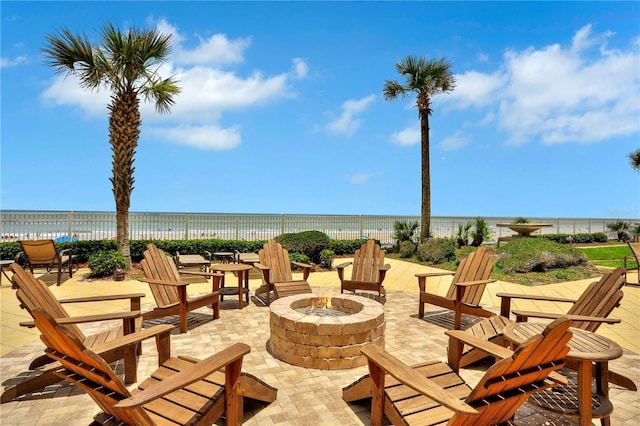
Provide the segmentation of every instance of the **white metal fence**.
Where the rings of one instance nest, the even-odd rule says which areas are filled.
[[[245,240],[265,240],[284,233],[312,230],[322,231],[335,239],[376,238],[385,244],[393,244],[393,226],[396,221],[420,221],[419,216],[326,215],[262,214],[169,213],[168,213],[129,213],[130,239],[207,239],[211,238]],[[34,211],[7,211],[0,211],[0,235],[2,241],[13,241],[24,239],[50,238],[64,241],[69,239],[86,240],[113,239],[116,234],[115,212]],[[554,226],[539,229],[535,234],[570,234],[603,232],[613,238],[613,233],[607,229],[607,224],[619,220],[636,224],[640,219],[574,218],[559,218],[529,217],[530,222],[549,223]],[[475,223],[476,217],[449,217],[431,216],[431,230],[434,237],[456,236],[459,226],[470,222]],[[483,217],[492,232],[492,240],[514,234],[509,228],[497,227],[497,223],[510,223],[513,217]]]

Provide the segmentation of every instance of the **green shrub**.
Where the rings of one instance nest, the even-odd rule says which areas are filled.
[[[544,238],[520,238],[498,248],[498,258],[496,265],[506,273],[546,272],[548,269],[567,268],[574,266],[587,264],[587,259],[586,255],[573,247],[554,242]]]
[[[321,267],[325,269],[330,270],[332,269],[332,264],[335,257],[335,253],[331,250],[330,249],[326,249],[321,251],[320,256],[320,263]]]
[[[431,238],[422,243],[418,247],[418,256],[421,261],[434,263],[437,264],[444,263],[455,259],[456,251],[455,240],[451,238]]]
[[[459,248],[466,247],[469,243],[470,231],[473,226],[473,222],[468,222],[465,224],[459,224],[457,233],[456,237],[456,241]]]
[[[307,264],[311,262],[308,256],[302,253],[293,252],[293,253],[289,252],[289,258],[291,262],[296,262],[303,263]],[[292,269],[299,269],[301,268],[295,265],[292,265]]]
[[[100,251],[90,256],[88,261],[88,265],[91,271],[90,276],[105,276],[113,274],[114,271],[119,268],[125,268],[127,264],[126,260],[123,254],[116,250],[110,250],[106,251]]]
[[[528,218],[521,216],[517,217],[510,223],[515,224],[526,224],[530,222]]]
[[[395,241],[394,247],[394,251],[398,252],[403,241],[412,241],[415,233],[419,226],[417,221],[402,220],[396,220],[393,225],[393,229],[394,229],[392,237]]]
[[[354,254],[356,250],[360,248],[362,244],[366,243],[367,239],[357,239],[355,240],[330,240],[330,244],[329,249],[333,251],[337,255],[350,255]],[[381,243],[376,240],[377,245]]]
[[[475,247],[479,247],[485,240],[491,238],[491,233],[488,226],[486,222],[483,218],[476,217],[475,223],[475,227],[471,233],[472,240],[471,245]]]
[[[290,252],[304,253],[313,263],[320,263],[320,254],[322,250],[329,248],[330,240],[327,234],[319,231],[302,231],[304,232],[282,234],[274,239]]]
[[[618,221],[606,224],[607,228],[611,230],[616,232],[617,241],[621,242],[625,242],[629,240],[630,236],[628,232],[630,226],[629,223],[620,220],[616,220]]]
[[[398,253],[401,258],[408,258],[412,256],[415,252],[416,248],[416,244],[411,241],[407,240],[401,242],[399,248]]]

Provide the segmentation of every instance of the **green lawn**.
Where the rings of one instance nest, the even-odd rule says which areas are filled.
[[[628,245],[608,245],[610,246],[587,247],[577,247],[577,249],[585,253],[589,260],[594,265],[599,266],[612,267],[614,268],[624,266],[624,259],[627,255],[627,268],[631,269],[637,267],[637,264]]]

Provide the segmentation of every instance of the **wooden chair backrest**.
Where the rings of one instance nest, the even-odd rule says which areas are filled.
[[[446,297],[450,299],[455,299],[456,295],[456,287],[454,283],[484,280],[489,279],[492,270],[493,264],[491,257],[484,247],[480,246],[477,250],[461,261],[456,270],[450,287]],[[481,284],[468,287],[465,292],[462,302],[469,305],[478,306],[486,286],[485,284]]]
[[[291,264],[288,252],[281,244],[276,242],[274,238],[267,242],[259,252],[259,263],[270,268],[269,277],[271,283],[287,282],[292,281],[292,275]]]
[[[12,277],[12,281],[17,288],[16,295],[22,305],[29,313],[33,318],[35,309],[41,309],[53,318],[69,318],[68,314],[62,305],[43,281],[39,280],[30,272],[24,270],[18,263],[14,263],[9,267],[13,273]],[[74,333],[77,338],[83,341],[86,337],[77,325],[68,325],[67,327]]]
[[[352,274],[352,281],[377,283],[379,280],[379,270],[384,264],[385,256],[385,252],[377,245],[373,239],[370,239],[357,250],[354,255]]]
[[[47,240],[25,240],[19,241],[20,246],[26,257],[29,263],[33,265],[52,264],[57,260],[58,253],[53,240],[49,239]]]
[[[141,262],[141,266],[147,279],[174,282],[180,282],[180,277],[179,272],[175,263],[171,257],[166,255],[164,251],[158,248],[153,244],[147,244],[147,250],[143,253],[144,258]],[[176,304],[180,301],[177,288],[172,286],[166,286],[149,283],[150,288],[158,307],[162,308],[167,306]]]
[[[531,393],[537,390],[550,373],[563,367],[565,357],[569,351],[568,343],[573,335],[568,329],[572,322],[566,318],[561,318],[553,322],[546,327],[542,334],[531,338],[518,347],[512,356],[498,361],[489,368],[480,381],[464,401],[481,412],[479,417],[472,417],[473,424],[501,424],[512,418],[516,411],[526,400]],[[461,424],[467,424],[471,419],[465,416],[454,415],[448,424],[452,425]]]
[[[628,244],[635,258],[637,264],[640,265],[640,242],[629,242]]]
[[[110,367],[106,361],[89,349],[70,331],[66,325],[58,325],[53,318],[41,310],[35,309],[34,316],[36,326],[41,333],[41,339],[47,347],[46,352],[49,356],[59,362],[67,370],[61,370],[59,374],[83,389],[96,403],[103,411],[123,421],[127,424],[148,425],[154,423],[143,409],[139,408],[114,410],[114,405],[123,399],[132,396],[123,383]]]
[[[605,274],[599,281],[591,283],[568,311],[567,314],[572,315],[580,315],[606,318],[616,307],[620,305],[620,301],[623,297],[623,293],[622,289],[626,283],[625,274],[625,268],[619,267],[613,271]],[[602,323],[600,322],[578,321],[574,321],[572,326],[578,328],[593,332],[597,330]]]

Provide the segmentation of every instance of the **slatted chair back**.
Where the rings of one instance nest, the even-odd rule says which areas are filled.
[[[600,280],[589,285],[587,288],[568,311],[567,315],[578,315],[605,318],[619,305],[623,295],[622,289],[626,283],[625,274],[625,268],[619,267],[613,271],[604,275]],[[574,327],[593,332],[597,330],[602,323],[597,321],[574,321],[572,325]]]
[[[456,288],[455,283],[485,280],[489,279],[493,265],[491,257],[484,247],[482,246],[465,258],[461,260],[456,270],[446,296],[449,299],[455,300],[456,296]],[[481,284],[468,287],[464,294],[464,298],[461,302],[468,305],[479,306],[486,284]]]
[[[269,273],[269,279],[270,283],[287,282],[293,281],[292,276],[291,264],[288,252],[280,243],[277,243],[273,238],[267,242],[259,252],[259,263],[270,268]]]
[[[180,275],[178,269],[171,257],[166,255],[164,251],[150,243],[144,253],[144,258],[141,262],[141,266],[147,279],[174,282],[180,282]],[[177,287],[153,284],[149,283],[150,289],[159,308],[175,305],[180,303]]]
[[[67,312],[45,283],[26,271],[17,263],[13,263],[10,268],[13,273],[12,278],[13,283],[17,288],[16,295],[22,305],[32,317],[35,310],[39,308],[52,317],[57,318],[70,318]],[[66,326],[78,339],[83,340],[86,338],[78,326],[71,324]]]
[[[553,322],[546,327],[542,334],[531,338],[518,347],[512,357],[499,360],[489,368],[480,381],[466,398],[465,402],[480,412],[480,416],[471,418],[457,414],[453,416],[448,424],[453,425],[467,424],[471,420],[476,424],[501,424],[512,418],[516,411],[526,400],[531,393],[536,392],[546,387],[544,383],[550,373],[563,367],[565,357],[569,351],[568,343],[573,335],[568,329],[572,322],[563,317]]]
[[[370,239],[357,250],[354,255],[351,281],[365,282],[378,283],[380,275],[379,276],[380,268],[384,266],[385,253],[373,239]]]
[[[57,325],[51,316],[41,310],[37,309],[33,313],[36,325],[41,333],[41,339],[47,347],[46,351],[49,356],[59,362],[65,368],[56,373],[80,387],[95,401],[102,411],[123,421],[127,424],[150,425],[154,423],[148,414],[141,408],[129,408],[125,410],[117,410],[113,406],[120,401],[131,396],[126,387],[106,362],[83,344],[66,325]]]
[[[49,239],[50,240],[25,240],[19,241],[21,248],[30,264],[37,265],[51,265],[57,261],[58,253],[55,247],[54,241]]]

